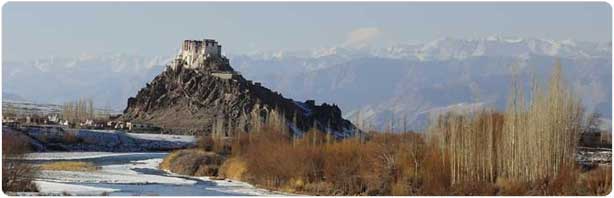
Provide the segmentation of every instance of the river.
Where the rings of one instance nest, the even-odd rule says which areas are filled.
[[[285,195],[258,188],[244,182],[229,180],[212,180],[207,177],[190,177],[172,174],[159,169],[158,165],[166,154],[153,152],[139,153],[117,153],[95,152],[50,152],[48,153],[33,153],[27,156],[27,160],[33,163],[43,163],[57,161],[79,161],[90,162],[99,167],[96,171],[89,172],[67,171],[43,171],[37,176],[35,182],[39,188],[41,195],[99,195],[122,196],[239,196],[266,195]]]

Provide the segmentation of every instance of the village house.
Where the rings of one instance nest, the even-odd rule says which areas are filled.
[[[60,122],[59,116],[56,114],[51,114],[53,115],[48,115],[47,118],[46,123],[49,124],[55,124]]]
[[[153,125],[148,123],[134,122],[128,122],[127,121],[126,126],[130,131],[137,130],[149,130],[154,128],[154,126]]]

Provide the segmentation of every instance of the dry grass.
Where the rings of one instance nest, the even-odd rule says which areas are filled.
[[[57,162],[54,162],[43,164],[38,167],[42,170],[61,171],[73,171],[88,172],[95,171],[99,169],[100,168],[96,166],[89,162],[73,161],[61,161]]]
[[[220,170],[220,176],[221,176],[232,179],[238,180],[242,180],[247,171],[247,166],[245,161],[244,161],[240,158],[234,157],[236,158],[231,158],[227,160],[221,165]]]

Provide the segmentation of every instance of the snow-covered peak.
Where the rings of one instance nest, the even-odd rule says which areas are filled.
[[[444,37],[427,42],[418,43],[414,42],[402,43],[386,46],[374,46],[358,48],[352,48],[340,46],[325,47],[308,50],[264,52],[250,56],[251,58],[265,60],[275,59],[280,60],[292,58],[309,59],[320,59],[324,57],[328,58],[347,59],[359,56],[363,57],[367,56],[391,58],[425,60],[439,60],[462,59],[481,56],[491,56],[526,57],[533,55],[546,56],[552,56],[566,58],[584,58],[609,57],[611,53],[611,43],[581,42],[569,39],[559,41],[546,39],[515,37],[496,35],[492,35],[484,38],[462,39],[451,37]]]
[[[505,37],[497,35],[493,35],[485,38],[477,39],[460,39],[448,37],[443,38],[417,45],[396,45],[392,47],[376,50],[376,55],[385,57],[396,58],[404,58],[413,57],[420,60],[435,60],[464,59],[469,57],[484,56],[499,56],[526,57],[530,55],[534,55],[553,56],[567,58],[584,58],[609,57],[611,53],[611,46],[603,43],[581,42],[574,41],[569,39],[560,41],[542,39],[515,37]]]
[[[89,67],[96,67],[95,70],[113,72],[140,71],[146,70],[156,66],[165,65],[171,60],[171,56],[149,56],[151,57],[123,54],[104,54],[100,55],[84,54],[72,57],[60,57],[52,56],[39,58],[29,61],[24,61],[22,64],[31,66],[37,70],[43,72],[63,71],[83,69]]]

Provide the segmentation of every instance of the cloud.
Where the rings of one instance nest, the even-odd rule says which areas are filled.
[[[375,40],[381,33],[381,30],[375,27],[364,27],[366,28],[361,28],[355,29],[349,33],[346,40],[343,44],[343,46],[350,47],[356,47],[358,48],[363,47],[369,44]]]

